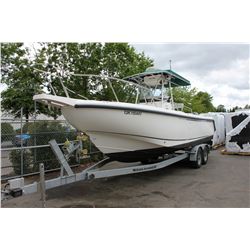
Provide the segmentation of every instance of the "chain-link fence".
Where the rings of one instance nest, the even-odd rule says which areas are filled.
[[[78,132],[69,124],[64,120],[30,120],[27,122],[23,119],[13,119],[1,118],[1,179],[4,180],[15,177],[28,175],[38,173],[39,167],[39,163],[43,162],[45,166],[46,171],[54,170],[60,167],[60,166],[48,143],[51,139],[55,139],[59,145],[63,145],[66,140],[76,140]],[[89,158],[85,159],[85,161],[98,161],[103,157],[101,153],[88,139],[87,141],[83,142],[83,147],[88,150]],[[79,164],[73,156],[68,163],[72,166]]]

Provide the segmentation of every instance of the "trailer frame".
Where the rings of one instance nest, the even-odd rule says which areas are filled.
[[[203,165],[208,161],[200,161],[200,158],[204,158],[203,152],[207,151],[208,154],[211,146],[207,144],[200,144],[195,146],[188,150],[180,152],[176,152],[172,154],[162,156],[162,160],[146,164],[140,164],[136,163],[132,166],[115,168],[109,169],[102,169],[106,164],[112,161],[107,157],[79,173],[74,173],[68,164],[65,156],[57,145],[55,140],[50,141],[50,145],[56,155],[59,162],[60,162],[61,166],[60,176],[55,178],[44,181],[44,185],[41,185],[42,182],[34,182],[28,185],[24,185],[24,177],[13,179],[8,181],[8,189],[2,190],[1,200],[3,200],[10,196],[17,197],[17,196],[29,194],[38,192],[38,191],[42,192],[41,187],[46,190],[74,183],[80,181],[87,181],[95,179],[106,178],[125,175],[145,172],[157,170],[167,167],[173,164],[186,159],[193,163],[193,168],[199,168]]]

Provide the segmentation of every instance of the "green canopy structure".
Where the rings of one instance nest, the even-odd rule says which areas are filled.
[[[163,75],[171,78],[171,81],[172,87],[186,86],[190,86],[191,85],[189,80],[186,79],[175,72],[169,69],[170,70],[163,70],[152,68],[148,68],[146,71],[141,73],[126,77],[126,78],[123,79],[126,80],[134,82],[142,81],[144,78],[145,77],[155,75]]]

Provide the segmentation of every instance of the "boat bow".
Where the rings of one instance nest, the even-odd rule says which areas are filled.
[[[33,98],[34,101],[37,101],[45,104],[48,105],[54,106],[60,108],[65,106],[69,106],[73,107],[78,103],[77,99],[76,99],[65,97],[58,96],[46,94],[37,94],[39,95],[34,95]]]

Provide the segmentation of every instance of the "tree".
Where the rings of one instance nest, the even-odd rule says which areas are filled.
[[[211,95],[206,92],[199,91],[193,98],[192,103],[192,107],[194,112],[201,113],[214,112],[215,110],[215,109],[212,103],[212,99],[213,99]]]
[[[2,123],[1,124],[1,141],[4,142],[2,141],[7,141],[12,140],[12,139],[15,134],[15,132],[12,125],[9,123],[4,122]]]
[[[182,103],[187,107],[191,108],[193,112],[202,113],[212,112],[216,110],[215,109],[212,103],[212,96],[206,92],[203,92],[199,91],[195,88],[189,89],[186,87],[175,87],[177,88],[173,88],[173,93],[174,101],[178,103]],[[190,112],[189,108],[183,111]]]
[[[246,109],[250,109],[250,104],[246,104],[244,107],[236,106],[230,109],[229,112],[234,112],[238,110]]]
[[[27,129],[28,133],[32,136],[32,140],[36,139],[36,143],[31,143],[34,145],[47,145],[51,139],[55,139],[59,143],[64,143],[67,137],[68,140],[74,140],[76,135],[75,130],[69,130],[69,128],[58,122],[38,121],[34,123],[30,123]],[[55,157],[55,156],[50,147],[42,147],[40,148],[35,148],[31,149],[31,156],[33,160],[33,171],[38,171],[39,167],[39,162],[44,162],[46,169],[52,169],[58,166],[58,162]]]
[[[49,93],[53,92],[51,84],[58,95],[65,95],[62,87],[61,80],[67,88],[71,89],[77,93],[85,96],[90,99],[105,100],[114,100],[114,96],[112,91],[109,86],[109,82],[105,79],[101,80],[96,78],[76,77],[70,73],[79,73],[123,77],[144,71],[147,67],[152,66],[153,61],[142,53],[138,53],[133,47],[126,43],[80,43],[40,43],[39,47],[36,51],[26,47],[20,43],[14,44],[2,44],[1,48],[2,70],[2,82],[6,84],[8,88],[2,92],[2,108],[11,113],[16,117],[20,117],[20,110],[23,106],[23,111],[27,122],[30,115],[32,115],[35,111],[33,95],[44,92]],[[135,88],[119,85],[114,82],[114,88],[120,101],[129,100],[135,93]],[[54,117],[55,118],[60,114],[58,110],[49,110],[37,102],[38,109],[40,112]],[[73,98],[78,95],[70,94]]]
[[[106,43],[103,47],[102,60],[101,58],[102,69],[102,73],[108,76],[113,76],[119,78],[124,78],[124,77],[145,71],[148,67],[153,66],[153,61],[142,53],[137,53],[133,47],[125,43]],[[133,86],[115,82],[114,81],[113,87],[119,100],[119,101],[130,102],[135,101],[136,92],[136,88]],[[114,100],[114,95],[111,88],[109,88],[107,81],[101,82],[102,86],[100,91],[100,83],[99,81],[93,88],[99,88],[99,91],[94,96],[95,99],[100,100]]]
[[[13,168],[16,175],[26,174],[32,172],[32,158],[31,154],[29,150],[23,150],[23,153],[20,148],[20,150],[13,150],[11,151],[9,156],[10,160],[12,163]],[[21,165],[21,160],[24,163],[22,164]]]
[[[224,105],[221,104],[217,106],[216,111],[217,112],[226,112],[226,109]]]
[[[234,107],[229,110],[230,112],[234,112],[238,110],[242,109],[242,107],[236,106]]]
[[[35,112],[34,103],[32,98],[35,93],[42,93],[42,80],[37,72],[33,71],[34,61],[30,57],[30,53],[29,49],[24,47],[23,44],[17,43],[11,43],[9,44],[1,44],[1,57],[2,69],[1,74],[2,82],[7,85],[7,89],[2,92],[2,108],[17,117],[21,117],[21,108],[23,108],[23,114],[28,122],[30,114],[31,115]],[[38,109],[45,113],[47,111],[39,104],[40,108]]]
[[[126,43],[107,43],[103,44],[99,43],[87,43],[83,44],[71,43],[51,43],[47,44],[45,43],[40,51],[39,57],[46,58],[46,62],[43,66],[44,70],[53,73],[49,75],[44,73],[44,82],[51,82],[56,92],[60,95],[65,95],[58,76],[59,74],[65,86],[78,93],[87,97],[87,98],[101,100],[114,100],[114,96],[112,90],[109,86],[109,83],[106,79],[81,77],[72,76],[70,73],[74,73],[91,74],[109,76],[120,78],[144,71],[147,67],[152,66],[153,61],[144,55],[144,53],[137,53],[134,48]],[[114,83],[113,87],[115,90],[120,101],[127,99],[134,90],[126,86]],[[70,96],[75,97],[74,94]],[[48,89],[50,88],[48,84]]]
[[[22,172],[25,174],[31,172],[35,172],[39,170],[39,163],[43,162],[45,166],[46,170],[55,168],[59,166],[59,164],[53,152],[50,147],[39,147],[41,148],[24,149],[16,150],[12,150],[10,154],[10,159],[14,168],[14,172],[19,176]],[[29,145],[47,145],[51,139],[55,139],[59,143],[63,143],[67,140],[65,139],[72,140],[76,139],[76,133],[75,129],[71,129],[63,124],[59,122],[43,121],[36,121],[38,122],[25,123],[23,130],[24,133],[28,133],[31,137],[29,140]],[[70,163],[75,164],[74,159],[71,159]],[[23,164],[21,164],[21,155],[22,153]],[[23,171],[20,169],[23,165]]]

